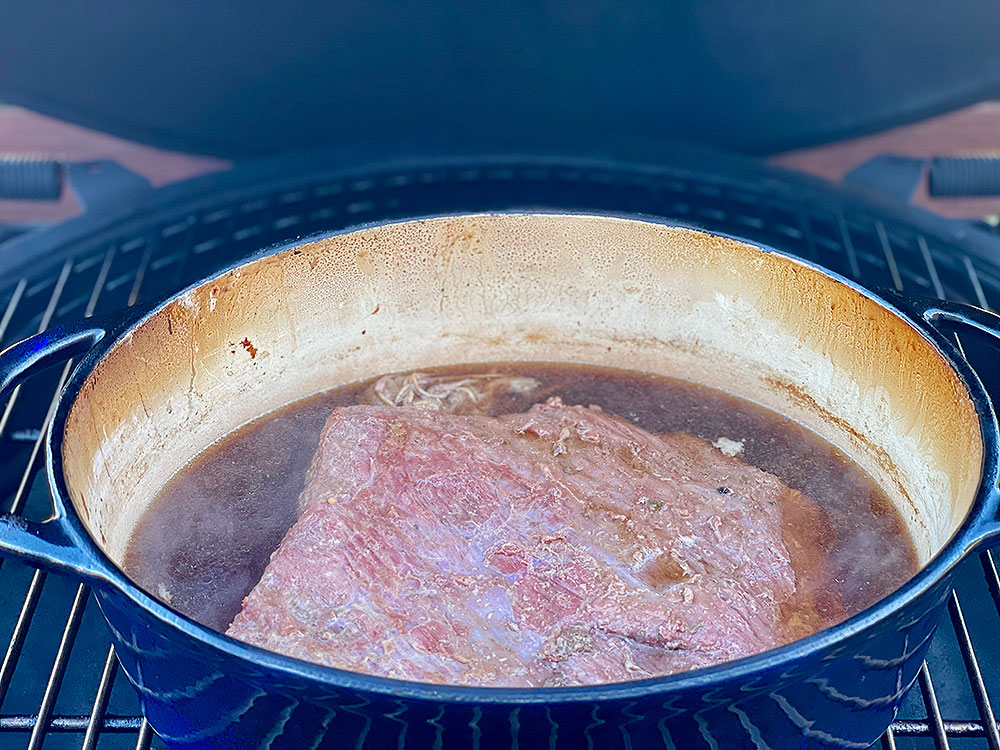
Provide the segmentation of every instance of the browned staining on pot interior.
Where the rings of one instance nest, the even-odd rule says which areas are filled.
[[[436,254],[440,255],[445,264],[449,263],[455,254],[463,254],[480,253],[481,228],[476,224],[465,226],[463,221],[455,227],[446,229],[445,240],[436,250]]]
[[[239,344],[248,352],[252,359],[256,358],[257,353],[258,349],[252,343],[249,339],[245,337]]]
[[[173,335],[176,328],[180,329],[188,316],[182,305],[176,302],[172,302],[167,308],[166,315],[168,334]]]
[[[818,414],[826,421],[836,426],[845,433],[869,455],[891,480],[896,488],[913,512],[913,517],[922,528],[926,528],[926,523],[899,476],[897,468],[886,450],[873,442],[870,438],[856,429],[846,420],[834,414],[819,404],[813,397],[800,387],[777,378],[767,377],[764,381],[773,389],[787,394],[792,402],[807,410]]]
[[[367,276],[372,276],[375,271],[375,264],[370,255],[370,251],[364,249],[357,252],[356,257],[356,262],[359,270]]]

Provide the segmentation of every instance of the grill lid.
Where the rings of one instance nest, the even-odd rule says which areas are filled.
[[[653,3],[627,9],[598,0],[570,3],[443,4],[356,0],[331,4],[260,4],[205,2],[193,14],[189,6],[143,1],[117,6],[112,17],[84,0],[70,0],[51,13],[44,2],[6,7],[0,30],[0,98],[102,130],[160,146],[236,158],[295,150],[323,144],[412,136],[417,147],[456,142],[478,147],[541,146],[569,130],[692,141],[737,151],[767,152],[883,128],[1000,93],[1000,6],[987,0],[945,5],[932,0],[768,5],[710,0],[698,3]]]

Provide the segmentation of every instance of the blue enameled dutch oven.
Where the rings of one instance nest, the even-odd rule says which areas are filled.
[[[83,355],[60,398],[45,444],[54,515],[41,525],[7,517],[0,522],[0,552],[89,582],[111,630],[116,652],[153,728],[174,748],[667,748],[672,749],[865,748],[882,734],[915,676],[950,592],[952,569],[962,558],[998,538],[997,421],[981,383],[942,331],[967,327],[997,338],[1000,318],[976,308],[886,298],[775,250],[664,223],[606,216],[516,213],[432,218],[371,226],[287,244],[188,289],[149,310],[104,327],[89,321],[37,335],[0,353],[0,393],[52,362]],[[197,624],[134,584],[120,567],[132,530],[163,483],[209,444],[256,416],[319,390],[386,372],[446,364],[513,360],[577,362],[619,366],[693,380],[759,402],[804,424],[853,458],[884,488],[911,534],[921,570],[893,594],[845,622],[773,651],[694,672],[625,683],[570,688],[492,689],[403,682],[310,664],[244,644]]]

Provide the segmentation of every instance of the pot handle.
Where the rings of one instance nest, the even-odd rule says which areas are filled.
[[[32,565],[64,573],[90,584],[102,584],[108,581],[108,569],[103,566],[96,556],[75,544],[73,531],[61,508],[57,504],[52,517],[43,523],[31,522],[13,514],[0,515],[0,555],[19,559]],[[93,320],[84,320],[77,324],[57,327],[28,338],[0,351],[0,403],[23,380],[49,367],[85,353],[106,336],[106,328],[95,325]]]
[[[898,306],[911,313],[942,334],[949,331],[958,332],[971,329],[985,335],[1000,351],[1000,315],[972,305],[937,299],[924,299],[888,294]],[[979,548],[995,546],[1000,542],[1000,487],[994,485],[990,490],[990,499],[984,511],[984,520],[976,527],[974,546]]]
[[[92,320],[88,319],[74,325],[59,326],[37,334],[14,344],[0,352],[0,399],[4,398],[6,392],[27,378],[46,368],[87,352],[106,335],[106,329],[94,325]]]
[[[13,514],[2,514],[0,518],[0,556],[22,561],[34,567],[46,569],[83,582],[92,587],[113,587],[109,572],[96,555],[79,547],[70,535],[67,521],[63,515],[56,515],[44,522],[31,522]]]
[[[936,328],[944,327],[959,330],[963,328],[972,328],[994,339],[1000,348],[1000,315],[972,305],[937,299],[904,298],[908,308],[928,324]],[[902,296],[896,295],[898,301]]]

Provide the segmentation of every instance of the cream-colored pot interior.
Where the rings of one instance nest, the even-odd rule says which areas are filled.
[[[511,214],[438,218],[380,226],[307,243],[228,272],[173,301],[116,345],[90,375],[70,413],[64,437],[64,466],[73,502],[95,537],[120,564],[136,521],[166,481],[209,444],[252,418],[311,393],[381,373],[449,363],[538,360],[603,364],[687,378],[749,398],[804,423],[854,458],[883,486],[909,526],[922,563],[939,550],[969,511],[981,473],[982,445],[973,405],[959,379],[933,346],[905,322],[843,284],[794,261],[733,240],[651,222],[579,215]]]

